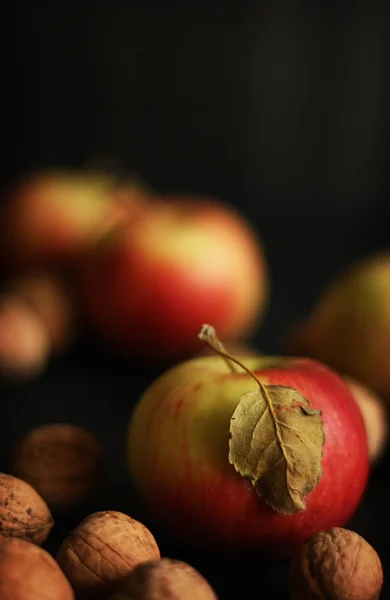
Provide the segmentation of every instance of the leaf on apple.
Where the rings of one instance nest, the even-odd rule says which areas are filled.
[[[321,460],[323,446],[325,439],[320,411],[310,407],[308,400],[291,387],[276,385],[261,385],[258,390],[243,394],[231,418],[230,427],[229,460],[238,473],[250,480],[257,494],[276,511],[290,515],[294,514],[305,509],[304,497],[317,486],[322,474]]]

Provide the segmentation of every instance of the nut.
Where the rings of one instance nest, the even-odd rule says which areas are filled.
[[[43,425],[31,431],[20,441],[15,450],[13,459],[12,472],[17,476],[31,484],[47,502],[53,510],[62,511],[70,510],[81,504],[96,487],[102,474],[103,466],[103,451],[100,445],[93,435],[83,428],[69,424],[60,424]]]
[[[290,566],[289,577],[292,600],[345,600],[349,599],[358,600],[378,600],[383,583],[383,574],[380,560],[375,550],[358,534],[349,530],[341,528],[333,528],[327,531],[320,531],[305,542],[292,560]]]
[[[26,304],[38,316],[45,326],[50,337],[52,348],[55,353],[60,353],[68,347],[74,334],[75,325],[74,321],[75,313],[73,300],[70,293],[61,278],[50,273],[42,271],[26,273],[12,279],[9,283],[7,289],[8,293]]]
[[[112,590],[113,585],[128,575],[137,563],[161,557],[159,549],[151,532],[141,523],[122,513],[113,511],[106,511],[92,514],[82,521],[70,535],[64,540],[57,554],[57,560],[75,590],[81,592],[82,596],[97,598],[103,597]]]
[[[360,383],[349,377],[343,377],[351,391],[360,409],[362,415],[366,430],[369,458],[371,465],[377,464],[382,457],[387,444],[388,432],[388,424],[387,411],[383,403],[374,391]]]
[[[55,561],[46,551],[39,547],[22,540],[14,538],[4,538],[0,537],[0,599],[5,600],[41,600],[45,598],[51,598],[57,600],[74,600],[74,594],[68,581]]]
[[[217,600],[217,596],[209,584],[200,573],[188,564],[181,561],[164,558],[160,560],[147,561],[137,565],[132,571],[118,586],[113,594],[109,596],[109,600]]]
[[[42,544],[48,536],[50,531],[54,524],[50,511],[46,503],[30,485],[22,480],[7,474],[0,473],[0,533],[2,536],[23,538],[35,544]]]
[[[35,313],[21,301],[12,297],[5,296],[0,299],[0,374],[6,378],[18,380],[33,379],[42,373],[47,364],[50,357],[51,345],[48,333],[43,323]]]

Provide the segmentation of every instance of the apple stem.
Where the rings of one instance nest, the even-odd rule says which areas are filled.
[[[266,401],[274,422],[276,434],[279,442],[282,448],[282,451],[285,455],[285,451],[278,425],[276,413],[266,387],[258,378],[254,372],[238,359],[228,354],[217,337],[215,329],[211,325],[205,324],[201,326],[198,336],[200,340],[204,341],[217,353],[223,358],[224,358],[232,372],[237,372],[237,370],[232,363],[234,363],[240,367],[252,377],[257,384],[264,395]]]
[[[229,369],[233,373],[237,372],[237,367],[236,369],[235,362],[237,365],[237,361],[228,354],[225,348],[218,338],[215,329],[211,325],[205,324],[201,326],[198,336],[198,338],[208,344],[211,349],[213,350],[223,358]]]
[[[253,371],[238,359],[227,353],[224,347],[217,337],[216,332],[213,326],[207,324],[203,324],[200,329],[198,336],[199,339],[205,342],[228,363],[229,368],[233,372],[238,372],[234,365],[234,364],[240,367],[253,378],[262,390],[265,390],[265,386],[261,383]]]

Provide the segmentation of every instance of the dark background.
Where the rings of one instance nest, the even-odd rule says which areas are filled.
[[[2,186],[22,171],[42,166],[108,164],[120,169],[135,168],[157,191],[180,190],[213,194],[240,208],[256,225],[264,242],[271,271],[272,301],[257,342],[268,352],[278,352],[285,327],[308,311],[321,289],[352,260],[388,244],[390,171],[390,3],[386,2],[305,2],[296,0],[167,2],[129,1],[41,1],[15,0],[3,2],[0,18],[2,74],[1,106]],[[52,365],[42,379],[30,385],[1,386],[0,467],[15,439],[31,427],[45,421],[66,420],[86,426],[98,435],[112,460],[106,490],[96,500],[96,507],[129,511],[128,484],[123,452],[123,438],[130,408],[154,374],[138,372],[82,341],[69,357]],[[352,525],[376,546],[389,573],[388,533],[383,524],[390,495],[387,489],[387,461],[374,474],[370,490]],[[259,569],[254,586],[265,591],[264,597],[283,598],[285,568]],[[218,569],[212,576],[223,598],[242,598],[238,574]],[[60,523],[51,541],[51,549],[79,517]]]

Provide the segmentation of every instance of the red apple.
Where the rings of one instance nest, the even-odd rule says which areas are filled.
[[[382,253],[365,259],[355,264],[330,285],[322,294],[305,323],[299,324],[289,337],[287,350],[306,355],[321,361],[342,374],[350,376],[371,388],[384,398],[390,397],[390,342],[390,253]]]
[[[106,232],[128,217],[132,203],[137,207],[143,195],[137,181],[132,189],[131,182],[124,184],[117,202],[114,200],[117,193],[113,176],[103,173],[59,170],[36,172],[22,178],[9,189],[1,214],[0,248],[3,266],[13,267],[18,266],[63,263],[76,258],[83,252],[87,250]],[[124,196],[128,204],[124,208]]]
[[[221,356],[195,358],[176,365],[154,381],[141,397],[132,414],[128,430],[127,453],[132,481],[155,523],[182,542],[202,550],[233,555],[264,554],[269,557],[288,557],[301,542],[320,530],[345,524],[357,508],[366,485],[368,470],[367,440],[361,413],[348,387],[340,377],[323,365],[313,360],[284,357],[241,357],[240,362],[252,371],[252,375],[242,369],[232,372]],[[322,473],[316,486],[304,499],[304,507],[293,514],[286,514],[271,507],[255,490],[251,482],[239,474],[229,461],[229,434],[232,417],[243,393],[259,389],[253,374],[262,385],[286,386],[293,388],[309,402],[311,408],[323,411],[320,417],[325,438],[320,461]],[[271,440],[264,453],[273,448],[277,438],[259,420],[258,425],[264,427],[264,439]],[[304,435],[303,431],[295,431],[297,436]]]
[[[200,321],[212,320],[227,341],[241,339],[252,330],[263,314],[268,293],[267,270],[261,244],[249,224],[232,209],[211,199],[175,197],[156,197],[129,227],[102,244],[101,251],[89,257],[81,272],[81,291],[86,317],[94,329],[109,346],[141,359],[170,362],[186,357],[199,351],[199,343],[196,336]]]

